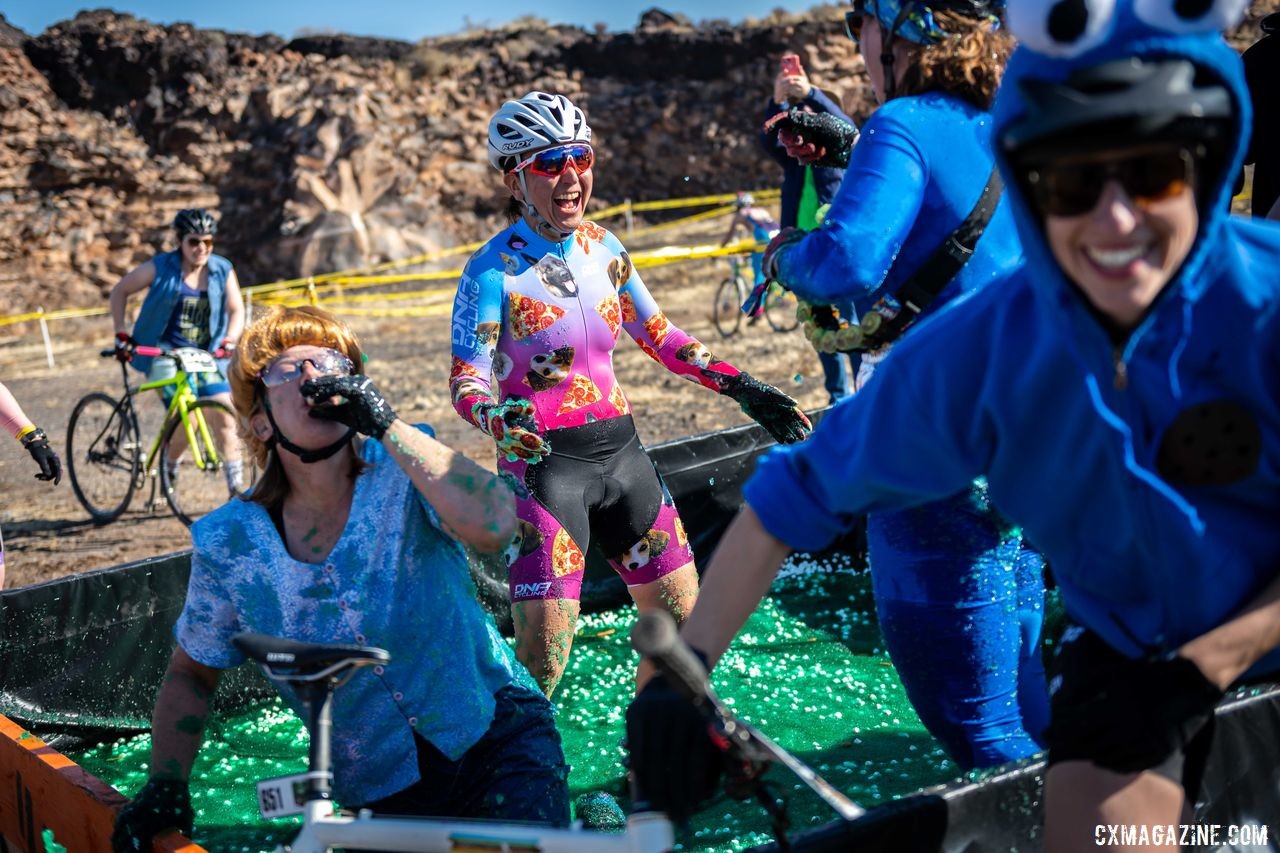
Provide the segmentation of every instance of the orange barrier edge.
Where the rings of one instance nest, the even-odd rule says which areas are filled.
[[[111,853],[110,836],[116,812],[128,801],[119,792],[5,716],[0,715],[0,834],[11,849],[28,853],[43,853],[45,848],[41,833],[48,828],[58,844],[75,853]],[[154,853],[208,853],[177,832],[170,832],[154,841]]]

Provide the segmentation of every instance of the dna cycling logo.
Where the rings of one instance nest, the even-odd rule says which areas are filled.
[[[516,598],[544,596],[549,590],[551,586],[551,582],[541,582],[537,583],[523,583],[515,585],[514,596]]]

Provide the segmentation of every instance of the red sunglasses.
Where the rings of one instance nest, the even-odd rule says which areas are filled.
[[[594,152],[590,145],[583,143],[575,143],[541,151],[520,162],[512,169],[513,173],[528,167],[531,173],[546,177],[559,177],[571,162],[579,175],[592,168],[594,161]]]

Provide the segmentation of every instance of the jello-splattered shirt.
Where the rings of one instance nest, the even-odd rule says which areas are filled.
[[[521,219],[492,239],[471,258],[460,281],[453,309],[450,387],[454,406],[465,419],[485,429],[478,407],[514,396],[532,401],[539,432],[625,415],[631,409],[613,371],[612,353],[623,328],[651,358],[675,373],[719,391],[718,379],[739,373],[733,366],[714,358],[703,344],[671,324],[650,295],[623,246],[609,231],[591,222],[583,222],[572,236],[557,242],[542,238]],[[492,377],[498,381],[497,394],[492,390]]]
[[[532,688],[532,682],[479,605],[462,547],[440,529],[437,514],[379,442],[366,441],[361,455],[371,466],[357,478],[349,518],[339,540],[323,563],[306,563],[291,557],[264,506],[234,499],[192,527],[194,552],[186,604],[174,631],[180,646],[197,662],[215,668],[235,667],[246,658],[231,645],[231,636],[243,630],[301,641],[371,645],[390,651],[390,664],[361,670],[335,694],[332,756],[338,802],[361,805],[399,791],[419,780],[414,730],[455,761],[485,733],[493,720],[495,692],[516,680]],[[287,688],[281,693],[298,713],[302,706]]]

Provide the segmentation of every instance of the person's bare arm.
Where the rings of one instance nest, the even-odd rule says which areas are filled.
[[[397,418],[388,429],[382,443],[437,513],[443,526],[458,540],[482,553],[496,552],[506,547],[514,536],[516,528],[515,498],[509,486],[501,479],[456,451]]]
[[[169,780],[187,780],[201,744],[209,712],[209,702],[221,677],[221,670],[202,665],[190,658],[181,647],[176,647],[157,696],[152,722],[151,777]]]
[[[234,345],[239,339],[243,331],[245,319],[245,307],[242,292],[234,268],[229,272],[226,282],[226,307],[228,322],[225,337]]]
[[[1251,601],[1233,618],[1189,642],[1180,649],[1180,653],[1198,666],[1206,678],[1224,690],[1257,661],[1280,645],[1280,576],[1276,576],[1260,594]]]
[[[681,636],[690,645],[708,655],[710,665],[719,659],[768,591],[782,563],[791,552],[789,547],[771,535],[763,526],[749,505],[744,505],[723,536],[704,575],[697,603],[681,630]]]
[[[114,329],[118,333],[129,331],[125,318],[125,310],[128,298],[132,294],[149,288],[154,280],[156,271],[153,261],[149,260],[129,272],[113,286],[109,296],[109,302]]]
[[[725,247],[731,240],[735,233],[741,220],[741,211],[734,213],[727,232],[719,244],[721,248]]]

